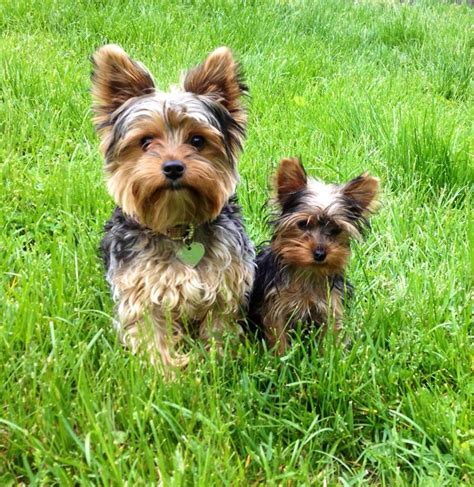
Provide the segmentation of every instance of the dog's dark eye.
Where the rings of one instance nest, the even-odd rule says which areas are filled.
[[[149,147],[154,137],[150,135],[143,137],[140,141],[140,145],[142,150],[144,151],[148,150]]]
[[[301,220],[297,222],[297,226],[302,230],[307,230],[309,228],[309,224],[308,220]]]
[[[193,135],[189,140],[189,144],[198,150],[200,150],[204,147],[205,141],[204,137],[199,135]]]
[[[327,228],[327,234],[331,236],[335,236],[339,235],[342,231],[341,227],[340,227],[337,225],[332,225],[328,227]]]

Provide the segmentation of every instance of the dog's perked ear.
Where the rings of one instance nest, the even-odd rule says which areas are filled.
[[[275,187],[279,201],[283,204],[287,199],[290,196],[305,188],[307,184],[307,176],[304,167],[298,158],[285,158],[280,161],[280,163],[276,173],[275,182]]]
[[[355,203],[359,209],[362,216],[367,216],[367,214],[375,210],[377,205],[377,198],[379,191],[379,179],[370,175],[367,171],[342,186],[342,192],[345,199],[352,203]]]
[[[247,93],[247,88],[243,81],[239,65],[235,60],[230,49],[226,47],[220,47],[209,54],[203,63],[190,70],[185,76],[183,83],[184,90],[198,95],[205,95],[209,96],[224,106],[228,111],[238,125],[244,128],[246,121],[246,113],[241,102],[241,96]]]
[[[99,48],[93,56],[94,69],[92,75],[92,83],[93,109],[95,114],[94,121],[98,128],[107,123],[111,114],[130,98],[137,97],[153,92],[155,86],[151,75],[142,64],[131,59],[121,47],[117,45],[110,44]]]

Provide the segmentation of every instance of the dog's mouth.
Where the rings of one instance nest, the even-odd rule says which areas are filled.
[[[162,186],[158,189],[158,191],[167,190],[174,191],[178,191],[186,189],[190,189],[189,185],[185,183],[181,180],[176,180],[174,181],[168,181]]]
[[[200,194],[200,192],[194,187],[190,185],[180,181],[175,181],[168,183],[167,186],[156,191],[160,192],[164,190],[168,190],[174,192],[187,191],[193,196],[199,198]]]
[[[173,182],[166,183],[165,185],[161,185],[154,190],[150,195],[149,197],[149,201],[155,201],[160,198],[161,195],[165,192],[169,191],[173,192],[177,191],[181,191],[188,188],[181,182],[175,181],[171,181]]]
[[[172,191],[179,191],[187,188],[182,182],[178,181],[173,181],[168,184],[166,189],[168,189]]]
[[[168,192],[173,193],[188,192],[192,197],[199,198],[201,193],[195,188],[183,182],[174,181],[168,183],[164,185],[161,185],[154,190],[147,199],[148,203],[153,203],[158,201],[164,194]]]

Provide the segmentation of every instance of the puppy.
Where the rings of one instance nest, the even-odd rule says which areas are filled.
[[[275,179],[276,188],[274,230],[270,244],[260,251],[257,258],[257,271],[249,309],[250,321],[262,331],[270,347],[275,347],[278,354],[283,354],[289,345],[289,333],[300,320],[306,328],[315,324],[321,327],[324,334],[330,324],[338,331],[342,325],[344,295],[352,289],[344,274],[350,255],[350,240],[359,238],[368,223],[368,218],[374,208],[379,188],[379,180],[365,173],[343,185],[327,184],[307,177],[304,167],[298,159],[290,158],[281,160]]]

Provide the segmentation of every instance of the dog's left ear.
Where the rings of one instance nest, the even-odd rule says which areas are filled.
[[[342,186],[342,192],[345,198],[349,199],[352,202],[356,203],[363,215],[375,210],[377,205],[377,198],[379,191],[379,179],[370,175],[366,172]]]
[[[239,65],[235,60],[230,49],[226,47],[220,47],[208,55],[204,62],[189,71],[184,78],[183,86],[186,91],[199,95],[207,95],[213,97],[227,109],[238,124],[243,128],[246,121],[246,114],[241,101],[241,96],[247,93],[247,88],[243,82]]]

